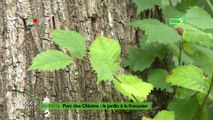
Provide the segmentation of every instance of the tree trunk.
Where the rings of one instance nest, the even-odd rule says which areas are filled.
[[[39,103],[43,101],[46,96],[50,101],[61,102],[113,102],[129,101],[115,90],[111,82],[102,82],[97,85],[96,82],[96,77],[89,63],[89,54],[87,54],[87,62],[76,61],[78,62],[71,65],[64,70],[52,72],[28,72],[27,69],[30,65],[33,57],[43,51],[50,49],[61,49],[57,46],[55,46],[51,39],[50,31],[54,29],[65,29],[74,30],[83,34],[87,41],[87,46],[90,46],[91,42],[99,35],[103,35],[118,40],[122,47],[122,57],[124,57],[124,53],[126,49],[135,44],[137,38],[137,34],[136,30],[125,26],[124,24],[135,19],[135,9],[130,0],[4,0],[0,0],[0,120],[40,120],[44,119],[57,120],[139,120],[141,114],[138,115],[132,112],[124,111],[97,111],[93,110],[87,111],[72,110],[50,111],[49,117],[44,117],[44,111],[39,109]],[[27,94],[28,91],[32,91],[33,96],[38,96],[40,100],[35,100],[36,106],[30,107],[30,101]],[[32,27],[30,24],[30,16],[38,17],[38,23]]]

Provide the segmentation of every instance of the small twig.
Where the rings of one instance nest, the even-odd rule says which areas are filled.
[[[52,17],[53,29],[56,29],[55,18],[53,15]]]

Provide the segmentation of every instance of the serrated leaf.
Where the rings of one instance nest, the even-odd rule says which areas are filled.
[[[147,9],[149,9],[153,7],[155,5],[160,5],[161,4],[160,0],[147,0],[149,1],[145,0],[132,0],[132,2],[136,4],[137,8],[137,15],[141,12]]]
[[[92,65],[93,68],[97,74],[98,78],[97,84],[98,83],[103,80],[114,80],[113,73],[117,71],[119,69],[120,65],[120,59],[121,49],[118,41],[112,40],[114,39],[109,39],[105,37],[102,36],[97,38],[96,39],[92,44],[90,48],[90,61]]]
[[[145,32],[147,36],[147,44],[151,43],[155,43],[158,42],[156,43],[169,44],[176,43],[180,40],[180,36],[177,31],[173,28],[170,27],[165,24],[164,24],[157,20],[151,19],[146,19],[142,20],[138,20],[130,23],[128,25],[135,27],[137,27],[143,30],[145,30]]]
[[[193,65],[186,65],[188,66],[184,66],[176,67],[176,68],[172,70],[172,74],[167,76],[166,81],[168,83],[172,83],[170,84],[175,85],[190,89],[204,93],[206,93],[208,88],[208,84],[207,81],[205,81],[203,77],[203,73],[202,69],[199,68]]]
[[[39,54],[34,58],[33,59],[32,64],[28,70],[35,70],[48,71],[52,71],[62,69],[66,67],[68,65],[73,62],[72,58],[60,51],[54,50],[48,50],[44,52],[42,52]]]
[[[165,45],[160,44],[156,43],[150,44],[145,43],[147,42],[147,36],[145,35],[140,39],[139,46],[140,44],[140,49],[151,51],[153,52],[154,56],[160,58],[158,59],[162,59],[167,56],[168,52],[168,47]]]
[[[168,6],[164,8],[163,11],[164,16],[165,20],[165,21],[168,25],[173,26],[171,25],[170,24],[170,19],[173,18],[180,18],[184,16],[184,13],[179,11],[172,7]]]
[[[128,59],[124,61],[124,67],[125,67],[129,66],[130,70],[135,71],[142,71],[150,66],[153,62],[156,56],[156,54],[151,51],[149,51],[149,49],[133,48],[131,49],[129,49],[128,54]]]
[[[153,88],[154,86],[148,83],[142,81],[142,80],[135,76],[129,75],[118,75],[117,78],[119,80],[114,80],[113,82],[115,86],[116,89],[124,95],[129,97],[131,99],[135,101],[142,101],[146,100],[147,97]],[[137,100],[134,99],[136,98]]]
[[[213,27],[213,19],[211,17],[206,11],[199,7],[195,6],[193,7],[186,11],[188,12],[185,14],[186,20],[185,22],[198,28],[205,29],[212,29]]]
[[[161,110],[163,111],[158,112],[156,116],[152,119],[151,118],[143,117],[143,119],[141,120],[175,120],[175,115],[173,111]]]
[[[171,92],[173,91],[172,87],[164,81],[167,75],[168,75],[167,71],[166,71],[162,69],[155,69],[151,71],[148,76],[148,80],[147,81],[153,85],[158,89],[164,90],[165,89],[167,90],[165,91]]]
[[[76,57],[80,59],[83,59],[84,55],[85,57],[86,49],[86,44],[85,40],[82,35],[74,31],[66,30],[54,30],[51,32],[52,38],[53,36],[53,41],[58,45],[63,48],[65,48],[72,54]]]
[[[184,30],[183,35],[183,41],[190,42],[196,42],[204,40],[213,40],[213,37],[211,33],[206,33],[190,25],[186,24],[179,24],[181,25],[177,25],[176,28],[182,28]]]
[[[162,59],[167,55],[167,51],[166,47],[160,44],[146,44],[147,38],[146,40],[146,36],[142,36],[144,37],[140,40],[140,48],[133,48],[128,50],[128,59],[123,62],[124,67],[128,67],[127,66],[133,71],[142,71],[150,66],[153,62],[156,57]]]
[[[196,6],[200,6],[201,5],[202,6],[200,2],[198,1],[200,0],[184,0],[180,3],[178,3],[175,7],[175,9],[180,10],[178,11],[186,12],[186,10],[187,10],[191,7]]]
[[[199,104],[196,98],[194,97],[190,98],[182,99],[175,99],[169,103],[168,108],[170,110],[175,112],[175,117],[176,119],[174,120],[189,120],[192,116],[193,118],[193,116],[197,110],[197,109],[199,106]]]

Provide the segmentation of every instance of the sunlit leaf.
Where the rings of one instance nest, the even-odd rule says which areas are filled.
[[[54,50],[49,50],[44,52],[43,52],[39,54],[34,58],[33,59],[32,64],[28,70],[36,70],[47,71],[51,71],[58,70],[64,68],[68,65],[73,62],[72,58],[60,51]]]
[[[66,30],[53,30],[51,33],[54,42],[61,47],[64,48],[68,49],[70,53],[74,55],[76,57],[80,59],[83,59],[84,55],[85,57],[86,49],[86,44],[85,40],[82,35],[74,31]]]
[[[121,49],[118,41],[112,40],[114,39],[109,39],[105,37],[102,36],[97,38],[96,39],[92,44],[90,48],[90,60],[93,68],[97,74],[98,78],[97,84],[98,83],[103,80],[114,80],[113,73],[117,71],[119,69],[120,65],[120,57]]]
[[[142,81],[142,80],[135,76],[129,75],[118,75],[117,78],[119,80],[114,80],[113,82],[115,86],[116,89],[120,92],[126,96],[127,96],[131,99],[135,101],[142,101],[146,100],[147,97],[151,91],[154,87],[153,85]]]

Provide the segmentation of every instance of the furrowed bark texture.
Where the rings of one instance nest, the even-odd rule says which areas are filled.
[[[113,102],[128,101],[123,96],[114,89],[112,83],[108,82],[103,82],[98,85],[96,83],[96,77],[89,63],[89,53],[86,58],[87,62],[78,61],[63,70],[52,72],[27,71],[27,69],[30,65],[33,57],[35,57],[40,52],[51,49],[60,49],[68,53],[66,50],[60,48],[53,43],[49,32],[54,29],[65,29],[74,30],[83,34],[87,41],[87,46],[89,46],[96,36],[103,35],[118,40],[122,46],[122,53],[126,52],[126,49],[135,44],[136,36],[136,30],[127,27],[123,24],[135,19],[135,9],[130,0],[0,0],[0,120],[41,120],[45,119],[56,120],[135,120],[139,119],[141,114],[134,114],[133,112],[123,111],[97,111],[93,110],[89,111],[50,111],[49,117],[44,117],[44,111],[39,109],[39,103],[43,101],[46,96],[50,101],[61,102],[82,102],[86,101],[97,102],[101,101],[108,102]],[[28,98],[28,91],[32,91],[32,96],[38,96],[39,100],[34,101],[37,106],[30,107],[31,102]],[[37,25],[30,27],[30,16],[36,17],[39,21]]]

